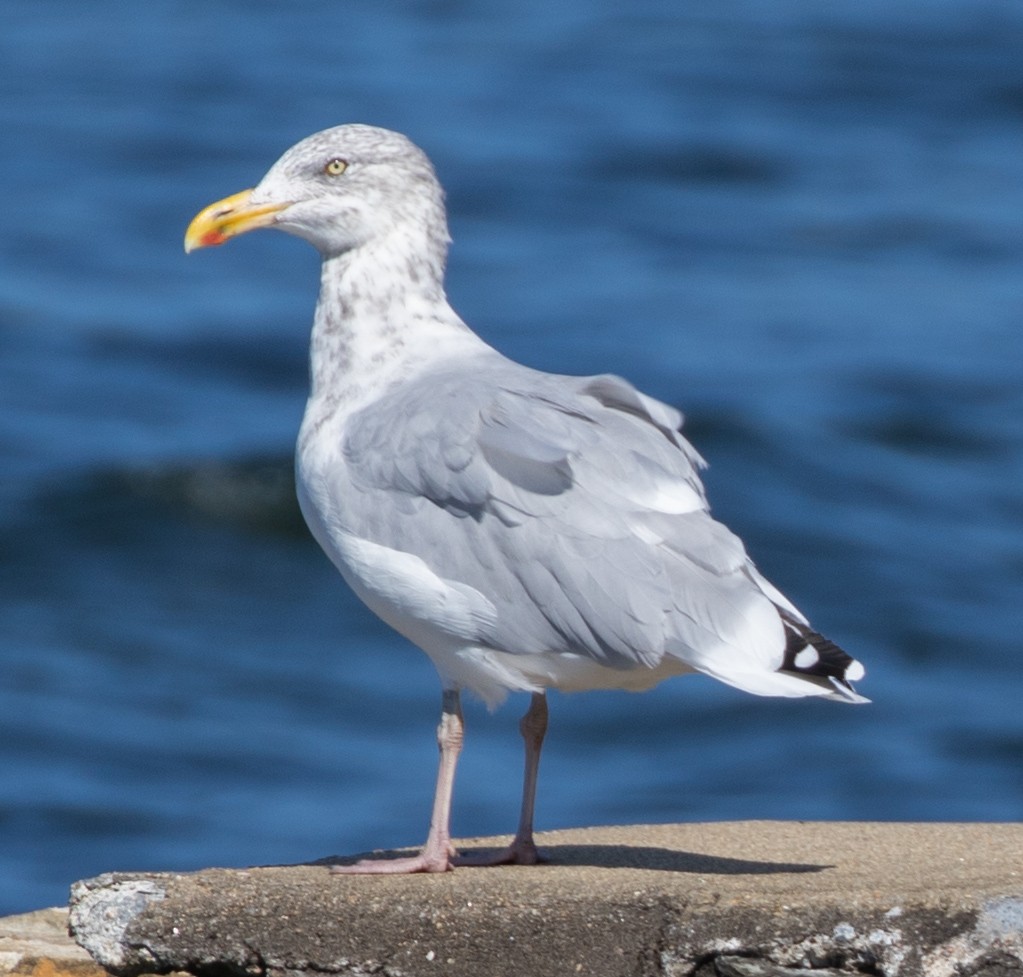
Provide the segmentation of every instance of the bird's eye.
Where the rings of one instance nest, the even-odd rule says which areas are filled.
[[[333,158],[326,163],[324,167],[324,173],[330,176],[338,176],[344,173],[348,166],[347,161],[341,158]]]

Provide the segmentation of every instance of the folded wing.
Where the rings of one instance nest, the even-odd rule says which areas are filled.
[[[367,408],[350,423],[343,449],[359,515],[355,531],[374,543],[417,556],[440,578],[477,591],[496,611],[480,624],[477,644],[515,655],[575,653],[613,669],[655,668],[667,656],[750,692],[773,695],[825,694],[857,700],[846,679],[862,673],[857,663],[811,629],[797,609],[757,572],[739,539],[710,515],[699,473],[703,460],[679,432],[683,416],[614,376],[575,378],[536,373],[496,357],[449,372],[426,373]]]

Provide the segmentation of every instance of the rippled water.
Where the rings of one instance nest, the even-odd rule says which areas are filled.
[[[4,189],[0,283],[0,913],[63,902],[69,881],[102,871],[281,862],[422,840],[432,788],[439,689],[429,664],[359,607],[303,531],[291,497],[289,457],[305,394],[305,345],[316,285],[316,256],[298,241],[266,233],[185,259],[180,234],[199,206],[254,182],[283,149],[311,131],[350,120],[405,130],[432,155],[448,191],[454,235],[449,292],[466,319],[503,351],[540,368],[581,373],[615,370],[687,411],[690,435],[713,465],[707,479],[716,513],[743,535],[760,567],[868,668],[869,708],[752,699],[696,677],[642,695],[555,696],[538,811],[539,826],[729,818],[1018,819],[1023,811],[1019,646],[1023,625],[1023,234],[1023,13],[987,2],[637,2],[621,12],[587,2],[502,4],[152,1],[128,17],[122,3],[12,0],[0,39],[0,180]],[[462,835],[512,829],[520,765],[515,701],[493,716],[472,706],[454,823]]]

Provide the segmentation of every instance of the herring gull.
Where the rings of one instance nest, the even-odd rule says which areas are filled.
[[[315,133],[288,150],[255,187],[209,205],[186,230],[185,251],[217,244],[256,228],[273,227],[308,240],[322,255],[321,285],[311,335],[311,387],[296,450],[297,492],[310,531],[353,590],[377,615],[429,655],[441,678],[440,762],[428,839],[415,856],[366,860],[334,870],[352,873],[440,872],[463,862],[452,845],[449,825],[454,772],[464,737],[459,691],[466,688],[494,707],[512,690],[531,693],[530,705],[520,725],[525,744],[525,775],[519,827],[508,849],[488,861],[532,864],[540,859],[532,835],[538,761],[547,725],[546,690],[647,689],[669,677],[699,671],[752,694],[864,702],[849,684],[865,674],[862,665],[812,628],[802,613],[757,571],[737,536],[711,517],[699,472],[705,462],[680,432],[683,415],[612,374],[583,377],[543,373],[509,360],[474,334],[449,305],[443,284],[449,238],[442,191],[428,157],[402,134],[354,123]]]

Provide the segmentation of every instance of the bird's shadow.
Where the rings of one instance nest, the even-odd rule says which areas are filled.
[[[741,859],[648,846],[555,844],[541,847],[542,864],[549,866],[579,866],[673,872],[700,875],[754,875],[816,873],[830,869],[833,865],[781,862]],[[307,864],[324,866],[348,865],[367,857],[381,859],[406,856],[409,851],[387,851],[353,856],[329,856]],[[499,851],[491,848],[460,848],[461,854],[478,857]],[[473,865],[460,866],[459,870],[473,870]]]

